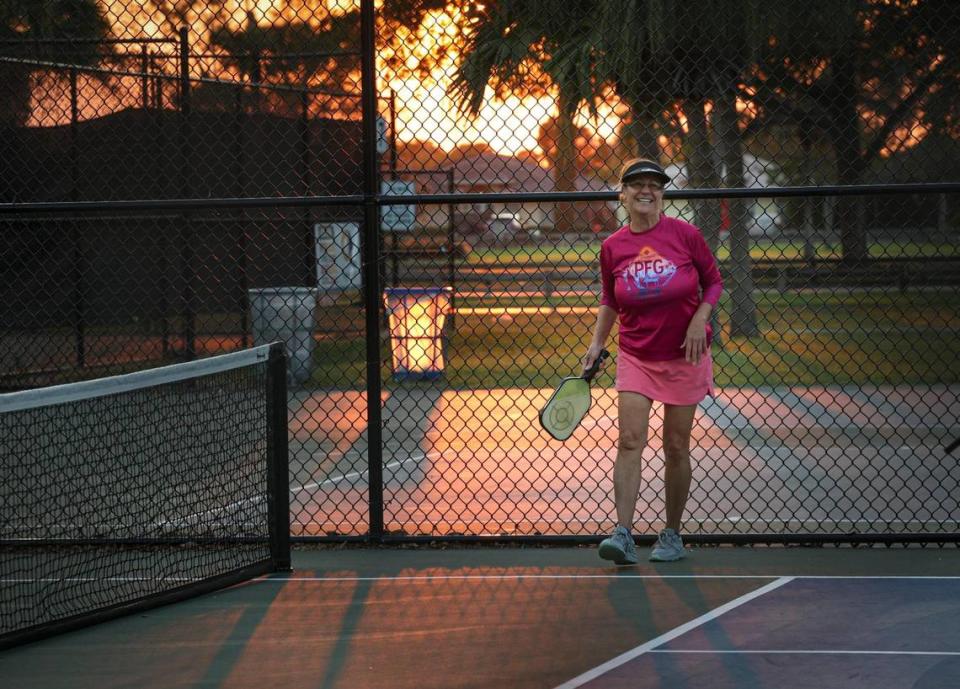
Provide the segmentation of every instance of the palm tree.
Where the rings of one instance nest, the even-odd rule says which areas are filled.
[[[68,39],[103,39],[111,34],[102,6],[95,0],[0,0],[0,101],[0,126],[20,126],[30,117],[31,78],[38,69],[29,62],[46,61],[83,65],[96,64],[103,55],[96,43],[85,40],[71,43]]]
[[[546,75],[556,87],[561,112],[573,113],[583,103],[592,104],[610,87],[631,109],[631,134],[638,143],[638,153],[657,157],[657,120],[673,103],[680,103],[689,123],[686,150],[691,185],[711,189],[720,186],[721,163],[726,163],[725,184],[742,186],[742,139],[734,115],[718,133],[725,141],[712,134],[707,117],[707,106],[723,101],[728,112],[733,112],[739,76],[749,68],[753,45],[759,43],[761,15],[754,0],[732,3],[715,0],[693,3],[671,0],[652,3],[641,0],[624,0],[616,3],[599,0],[540,2],[514,0],[492,3],[471,18],[473,31],[464,49],[465,56],[454,84],[456,94],[468,113],[478,113],[488,85],[498,94],[529,85],[532,78]],[[749,261],[746,253],[747,213],[740,211],[731,236],[743,261],[734,262],[734,334],[751,336],[757,333]],[[703,228],[709,242],[716,248],[719,234],[719,204],[700,202],[694,204],[697,224]]]
[[[621,97],[632,106],[634,117],[653,129],[660,113],[675,104],[686,117],[686,131],[683,136],[689,183],[694,188],[744,187],[743,140],[735,103],[740,80],[754,62],[757,47],[763,43],[765,17],[760,13],[761,2],[747,1],[702,0],[694,3],[673,0],[651,3],[633,0],[616,5],[626,13],[609,13],[602,33],[614,39],[604,52],[600,71],[614,84]],[[755,336],[757,332],[752,276],[748,250],[750,218],[745,203],[736,201],[731,206],[730,325],[733,336]],[[720,205],[713,200],[694,200],[694,223],[700,227],[712,248],[719,246]]]
[[[488,85],[498,94],[544,95],[556,87],[557,101],[554,169],[556,191],[575,191],[577,175],[575,141],[578,131],[574,117],[581,103],[594,101],[597,78],[592,74],[594,33],[593,2],[554,0],[531,2],[524,0],[505,0],[474,9],[467,17],[467,24],[473,27],[462,49],[464,57],[454,77],[452,90],[463,111],[474,116],[479,113]],[[569,204],[557,203],[554,228],[561,232],[573,227],[573,208]]]

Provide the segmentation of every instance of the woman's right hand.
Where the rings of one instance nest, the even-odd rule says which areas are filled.
[[[587,370],[591,367],[600,354],[603,349],[602,345],[591,344],[581,361],[582,365],[582,370],[581,375],[585,374]],[[601,364],[601,370],[603,365]]]

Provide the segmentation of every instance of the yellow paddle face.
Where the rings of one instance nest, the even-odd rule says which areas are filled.
[[[555,439],[564,440],[570,437],[589,409],[591,402],[590,387],[588,382],[582,378],[568,378],[562,382],[540,413],[541,426]]]

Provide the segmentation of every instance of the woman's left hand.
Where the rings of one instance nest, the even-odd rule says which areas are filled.
[[[707,344],[706,321],[698,316],[694,316],[689,325],[682,346],[683,347],[686,361],[695,365],[699,364],[700,360],[707,352]]]

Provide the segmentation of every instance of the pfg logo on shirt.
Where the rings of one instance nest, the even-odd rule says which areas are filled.
[[[635,294],[638,298],[650,297],[660,293],[678,271],[676,265],[668,259],[663,257],[650,247],[643,247],[635,258],[622,273],[628,291]]]

